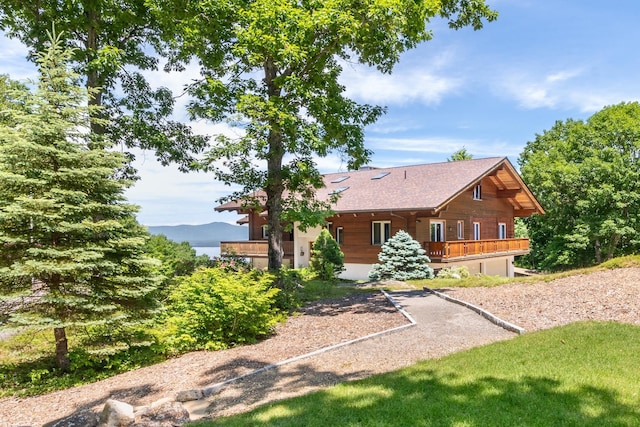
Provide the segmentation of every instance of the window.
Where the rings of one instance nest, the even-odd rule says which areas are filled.
[[[333,236],[333,223],[331,222],[327,222],[325,227],[332,236]]]
[[[481,190],[481,184],[477,184],[474,188],[473,193],[473,200],[481,200],[481,195],[482,197]]]
[[[268,233],[269,227],[266,223],[265,225],[262,225],[262,237],[263,239],[267,239],[268,237]]]
[[[390,238],[391,230],[391,221],[372,221],[372,245],[381,245],[385,243]]]
[[[431,237],[430,241],[433,242],[442,242],[445,240],[444,237],[444,222],[440,221],[434,221],[430,223],[430,237]]]
[[[507,231],[506,224],[507,223],[498,223],[498,238],[501,239],[505,239],[507,238],[506,233],[507,235],[506,229]]]
[[[342,186],[344,187],[339,187],[330,192],[331,195],[333,195],[341,193],[350,188],[347,186]]]
[[[464,238],[464,221],[459,221],[461,220],[457,221],[457,237],[458,239],[463,240]]]
[[[480,240],[481,238],[481,232],[480,223],[478,222],[474,222],[473,225],[473,234],[474,240]]]
[[[337,227],[336,230],[336,240],[339,245],[342,245],[343,243],[343,227]]]
[[[339,183],[344,181],[350,177],[348,176],[341,176],[331,181],[331,183]]]
[[[379,173],[370,179],[373,180],[378,180],[383,178],[390,174],[390,172],[383,172]]]

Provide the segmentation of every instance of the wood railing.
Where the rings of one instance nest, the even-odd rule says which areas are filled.
[[[220,246],[222,255],[227,254],[234,254],[249,257],[268,257],[268,242],[264,240],[244,241],[221,242]],[[294,253],[294,241],[283,241],[282,244],[283,245],[284,257],[293,257]]]
[[[520,238],[516,239],[475,240],[467,240],[443,242],[425,242],[423,245],[430,259],[444,259],[459,258],[490,254],[498,254],[502,253],[509,254],[525,254],[529,252],[529,239],[525,238]]]

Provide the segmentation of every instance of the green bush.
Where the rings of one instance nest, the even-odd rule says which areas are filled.
[[[268,335],[279,319],[278,312],[274,305],[279,290],[273,286],[275,276],[258,270],[233,272],[218,268],[209,268],[197,271],[191,276],[182,280],[170,296],[167,324],[172,332],[168,342],[179,350],[221,349],[236,345],[255,342],[258,338]]]
[[[462,266],[458,267],[455,266],[453,267],[444,268],[437,273],[437,278],[444,279],[461,279],[468,278],[469,274],[468,270],[466,266]]]
[[[407,280],[433,278],[433,269],[428,266],[429,258],[425,254],[425,250],[421,248],[420,244],[411,237],[407,232],[400,230],[382,246],[381,250],[378,256],[379,263],[374,265],[372,270],[369,273],[369,280],[386,280],[390,279],[403,281]]]
[[[310,265],[311,270],[315,272],[320,279],[325,280],[332,280],[344,270],[344,255],[337,242],[333,238],[327,229],[323,229],[320,234],[313,243],[313,247],[311,252]]]
[[[291,313],[301,305],[301,295],[300,293],[303,287],[302,283],[305,280],[301,271],[289,269],[285,267],[282,267],[278,272],[277,279],[274,285],[279,291],[275,298],[275,306],[284,312]]]

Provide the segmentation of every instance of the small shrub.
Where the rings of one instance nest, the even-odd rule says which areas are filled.
[[[313,248],[311,252],[310,265],[311,270],[315,272],[320,279],[325,280],[331,280],[337,277],[344,269],[344,255],[337,242],[333,238],[327,229],[323,229],[320,234],[313,243]]]
[[[372,270],[369,273],[369,279],[374,280],[407,280],[433,278],[433,270],[428,266],[429,258],[425,255],[426,251],[420,247],[420,243],[416,241],[406,232],[401,230],[386,242],[382,247],[378,257],[379,263],[374,265]]]
[[[274,304],[280,289],[273,287],[275,276],[256,270],[248,271],[228,272],[220,268],[209,268],[197,271],[191,276],[183,280],[171,294],[167,326],[175,331],[169,342],[180,350],[213,349],[221,349],[240,344],[255,342],[258,338],[268,335],[279,318]]]
[[[291,313],[301,305],[301,297],[300,292],[303,287],[302,283],[304,280],[303,273],[298,270],[294,270],[282,267],[279,271],[274,285],[279,291],[275,297],[275,307],[287,313]]]
[[[462,266],[458,267],[455,266],[453,267],[444,268],[437,273],[437,278],[444,279],[463,279],[469,277],[469,272],[466,266]]]
[[[241,255],[231,251],[225,252],[223,257],[215,259],[212,263],[211,267],[219,267],[223,269],[228,272],[247,272],[253,268],[249,260],[245,257]]]

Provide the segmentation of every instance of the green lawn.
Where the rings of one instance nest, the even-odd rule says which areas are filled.
[[[424,361],[409,368],[355,382],[340,385],[327,390],[265,406],[247,414],[198,424],[202,426],[233,426],[256,425],[291,426],[507,426],[640,426],[640,327],[615,323],[581,322],[559,328],[523,335],[513,339],[459,353],[440,359]]]

